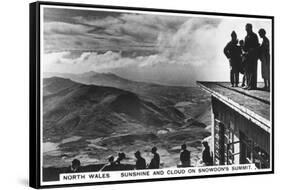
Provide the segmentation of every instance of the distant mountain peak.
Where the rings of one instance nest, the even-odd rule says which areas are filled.
[[[95,75],[100,73],[93,71],[89,71],[87,72],[82,73],[83,76],[90,76]]]
[[[52,76],[54,77],[44,78],[44,83],[57,82],[66,82],[77,83],[67,78],[60,77],[56,76]]]

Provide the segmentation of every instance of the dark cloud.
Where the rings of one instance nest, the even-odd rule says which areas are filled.
[[[146,48],[153,53],[156,51],[158,41],[159,33],[163,31],[175,31],[188,19],[185,17],[180,17],[162,16],[142,14],[132,14],[108,11],[96,11],[80,10],[66,9],[44,8],[44,27],[45,43],[47,44],[45,47],[45,51],[61,51],[77,49],[97,51],[101,49],[105,49],[113,51],[119,50],[126,51],[130,49],[139,50]]]
[[[72,23],[77,23],[76,17],[81,17],[89,19],[101,19],[110,16],[114,17],[118,17],[121,13],[117,12],[109,12],[93,10],[86,10],[72,9],[52,8],[44,8],[44,22],[61,22]]]

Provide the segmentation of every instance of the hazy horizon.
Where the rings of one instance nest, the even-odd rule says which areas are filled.
[[[113,74],[118,77],[135,82],[141,82],[153,84],[165,86],[182,87],[193,87],[197,85],[195,84],[186,85],[176,84],[171,84],[162,82],[153,81],[139,80],[128,78],[126,78],[115,73],[109,71],[107,72],[101,72],[93,71],[93,70],[91,71],[84,72],[78,73],[73,73],[55,72],[44,72],[43,74],[43,78],[50,78],[54,77],[65,78],[61,76],[64,75],[72,74],[77,75],[82,75],[88,73],[95,72],[93,73],[104,74]],[[218,81],[221,82],[230,82],[228,81]],[[74,80],[70,78],[69,78],[67,79]],[[215,81],[213,82],[219,82],[217,81],[213,80]],[[79,81],[75,81],[73,82],[77,82]]]

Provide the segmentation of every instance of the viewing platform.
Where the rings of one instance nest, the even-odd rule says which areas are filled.
[[[240,87],[231,87],[231,84],[228,82],[214,82],[198,81],[197,84],[203,89],[210,93],[215,97],[239,113],[259,126],[264,130],[268,132],[271,132],[270,111],[271,93],[262,89],[264,83],[258,83],[256,90],[246,90]]]
[[[271,150],[271,134],[272,130],[271,125],[271,93],[262,89],[263,83],[258,83],[258,88],[254,90],[246,90],[239,87],[231,87],[230,83],[226,82],[209,82],[201,81],[196,83],[200,86],[199,87],[211,94],[212,114],[212,138],[210,142],[212,151],[214,155],[214,165],[248,164],[247,163],[255,164],[256,168],[270,168],[271,160],[270,154]]]

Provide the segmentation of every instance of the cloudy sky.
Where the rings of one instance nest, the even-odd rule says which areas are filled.
[[[223,48],[230,39],[230,34],[232,30],[236,31],[240,39],[244,38],[246,34],[244,28],[246,23],[252,23],[255,31],[261,28],[265,28],[270,34],[271,24],[269,20],[223,17],[219,17],[183,15],[176,15],[160,13],[155,14],[143,13],[70,9],[54,8],[44,8],[43,29],[44,48],[43,55],[43,71],[48,72],[71,73],[81,73],[90,71],[105,72],[111,72],[128,79],[174,85],[178,85],[189,86],[194,85],[196,80],[203,80],[224,81],[229,79],[229,72],[228,63],[222,52]]]

